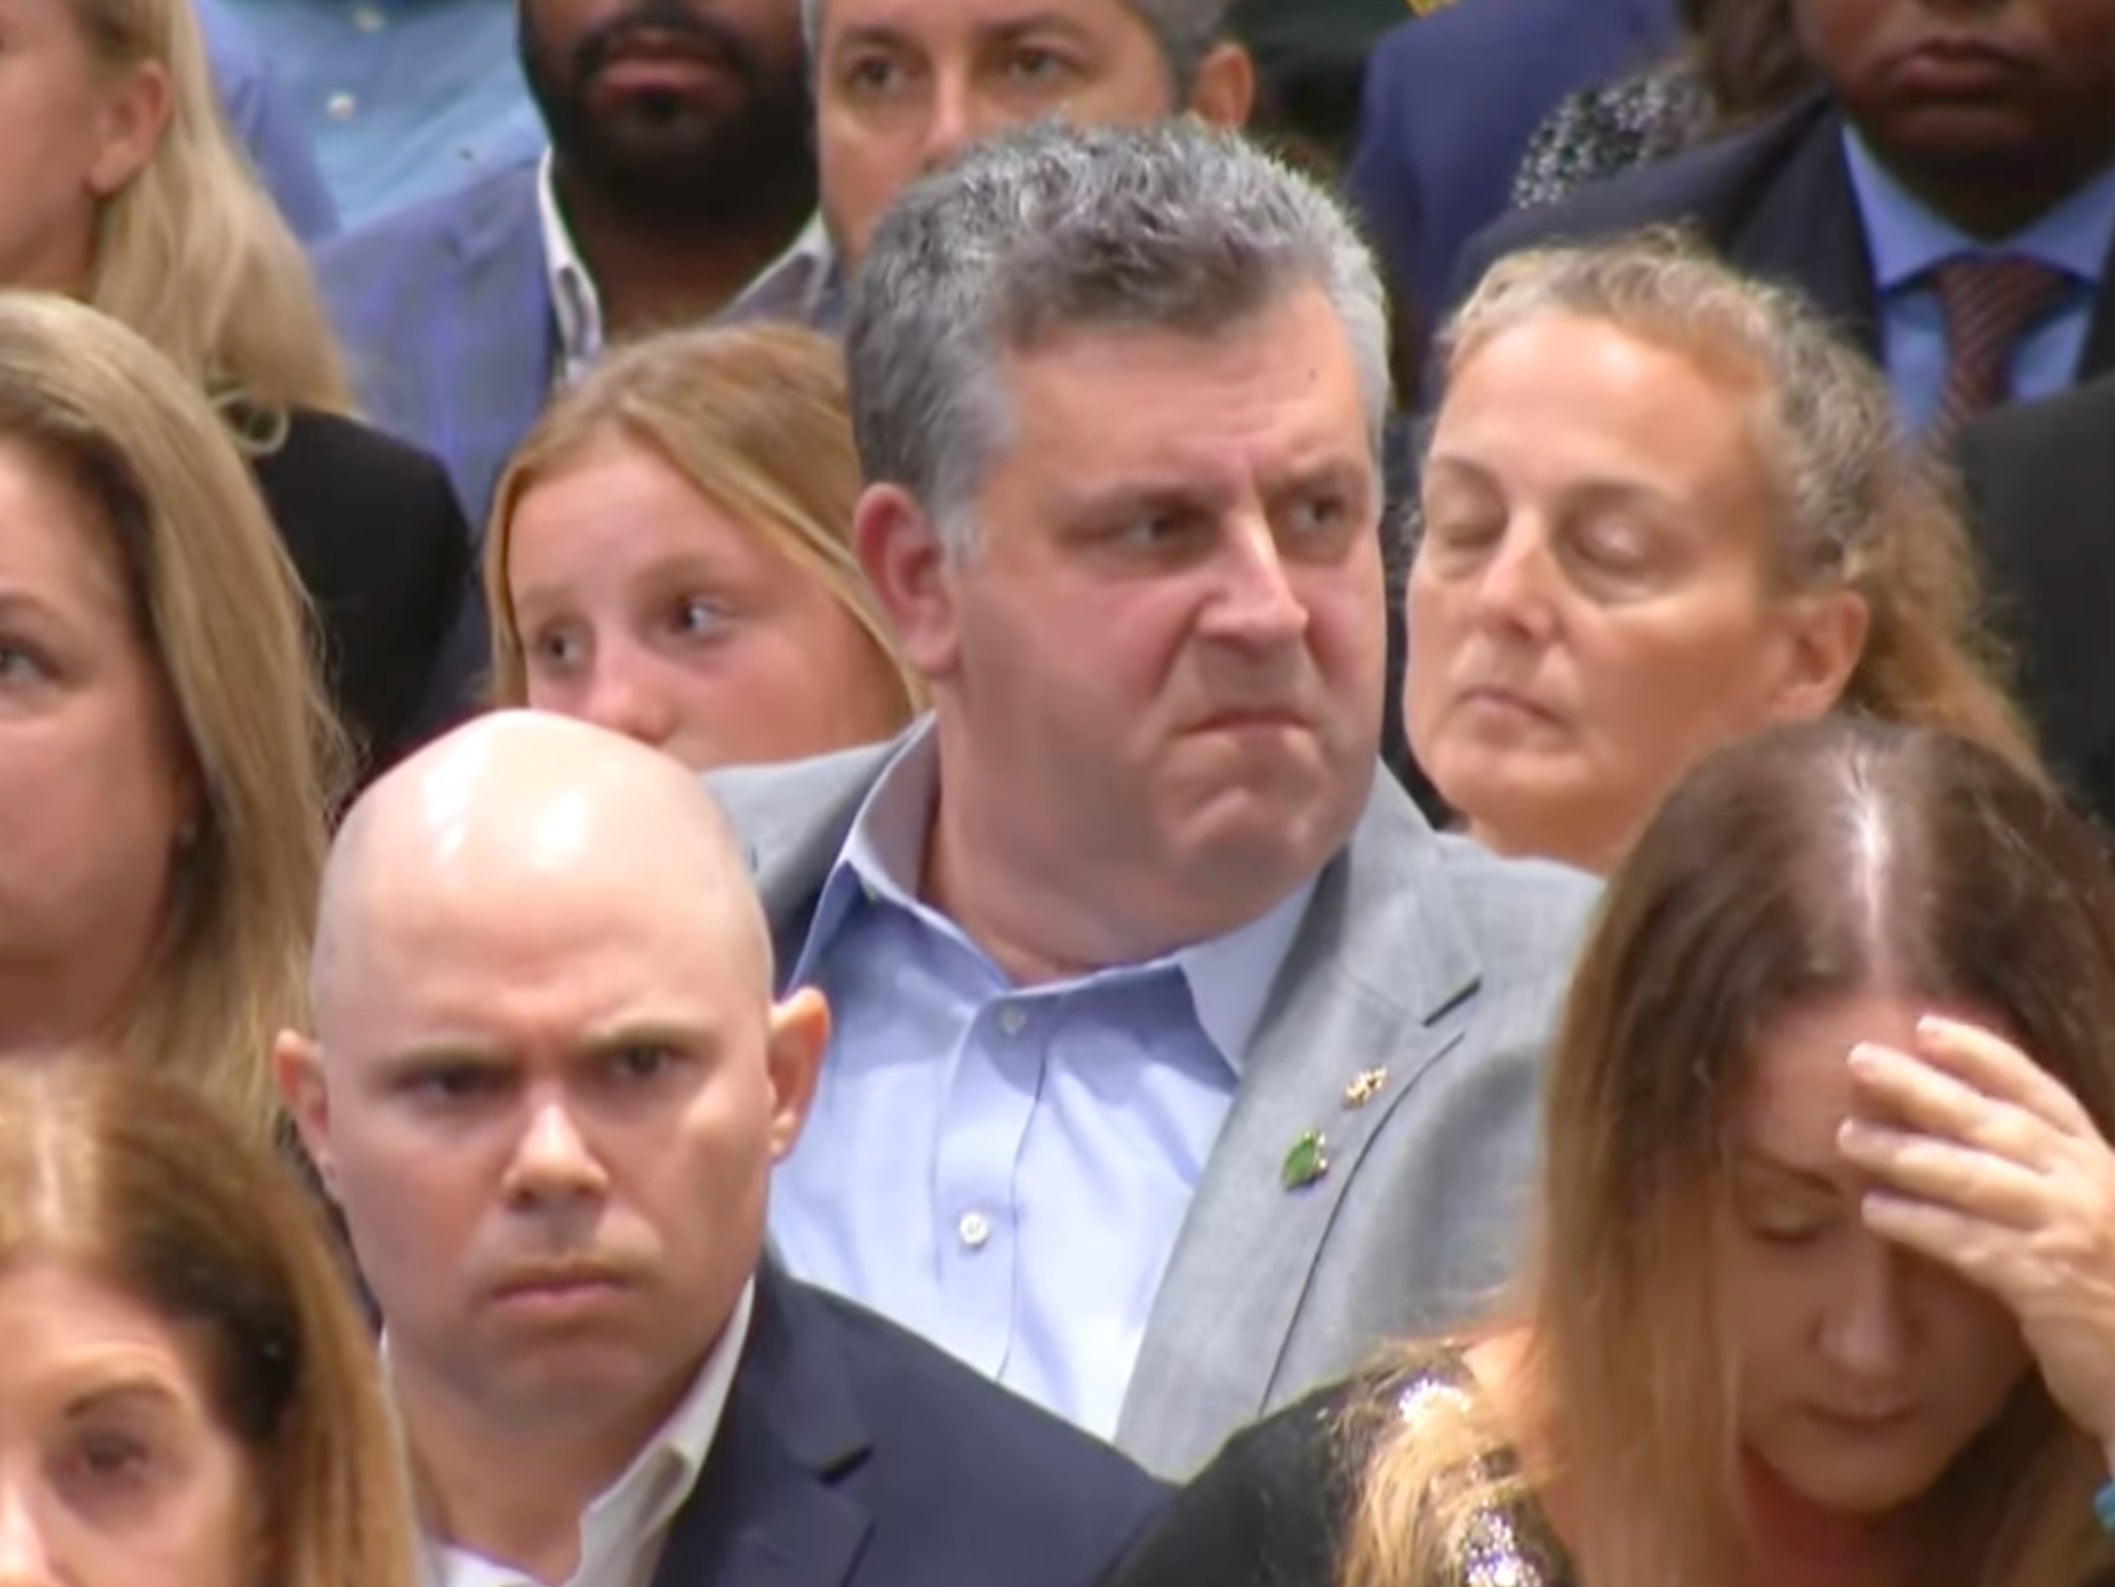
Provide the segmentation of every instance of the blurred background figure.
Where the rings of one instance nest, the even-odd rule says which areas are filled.
[[[1643,70],[1568,95],[1536,130],[1513,181],[1515,208],[1553,202],[1579,187],[1693,148],[1786,107],[1814,86],[1793,25],[1791,0],[1677,0],[1682,41],[1667,57]]]
[[[2115,625],[2109,622],[2107,592],[2115,586],[2115,374],[2054,397],[2001,409],[1963,433],[1960,455],[1979,546],[1990,580],[1995,621],[2020,658],[2021,696],[2033,711],[2049,756],[2108,831],[2115,832]]]
[[[1676,790],[1612,880],[1551,1056],[1537,1262],[1522,1292],[1481,1332],[1406,1347],[1397,1360],[1235,1437],[1121,1579],[1125,1587],[1212,1582],[1227,1587],[1424,1587],[1481,1579],[1534,1587],[1659,1587],[1672,1582],[1901,1582],[2080,1587],[2105,1571],[2111,1545],[2094,1511],[2115,1452],[2115,1082],[2115,885],[2096,834],[2039,783],[1981,745],[1934,731],[1843,718],[1770,733],[1718,753]]]
[[[0,1060],[101,1044],[140,1068],[166,1068],[260,1134],[272,1115],[264,1059],[276,1030],[302,1016],[308,942],[326,821],[336,791],[337,738],[309,656],[300,591],[240,458],[209,403],[131,333],[87,309],[56,298],[0,293]]]
[[[1662,224],[1687,224],[1740,271],[1796,287],[1885,369],[1903,429],[1944,450],[1974,418],[2011,400],[2045,397],[2115,367],[2115,0],[2009,0],[2003,4],[1942,4],[1932,0],[1792,0],[1789,21],[1820,88],[1740,134],[1577,190],[1567,200],[1500,220],[1464,249],[1449,296],[1462,297],[1495,257],[1550,240],[1580,241]]]
[[[903,661],[848,542],[860,483],[839,349],[829,338],[791,325],[668,332],[622,350],[552,406],[516,455],[499,487],[485,558],[496,701],[574,715],[666,750],[692,769],[801,758],[895,737],[923,704],[924,687]]]
[[[1741,278],[1675,238],[1518,254],[1497,265],[1442,338],[1443,391],[1423,476],[1423,529],[1409,581],[1406,716],[1418,762],[1473,835],[1502,852],[1548,855],[1597,872],[1611,867],[1682,772],[1708,749],[1775,722],[1816,717],[1840,705],[1881,718],[1953,727],[2033,766],[2029,736],[1996,680],[1965,531],[1922,459],[1901,444],[1883,382],[1793,294]]]
[[[396,1436],[383,1409],[370,1346],[314,1212],[283,1168],[188,1089],[85,1055],[55,1066],[0,1065],[0,1580],[36,1587],[415,1587],[417,1554]]]
[[[542,135],[514,50],[517,9],[509,0],[214,0],[252,37],[297,110],[342,224],[357,227],[400,208],[439,196],[498,167],[536,152]]]
[[[10,196],[0,227],[0,285],[76,296],[132,328],[214,403],[252,464],[278,527],[322,618],[328,678],[343,716],[365,754],[384,761],[416,735],[420,707],[442,637],[468,586],[468,532],[435,460],[354,422],[338,353],[300,247],[227,134],[208,70],[196,17],[188,0],[10,0],[9,60],[20,66],[0,87],[0,189]]]

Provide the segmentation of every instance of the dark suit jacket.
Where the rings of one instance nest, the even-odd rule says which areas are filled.
[[[470,561],[469,534],[445,472],[432,456],[347,418],[317,412],[297,412],[280,449],[251,459],[258,483],[293,562],[318,609],[332,696],[362,752],[360,771],[371,774],[414,745],[421,705],[446,633],[463,601]]]
[[[1587,241],[1663,224],[1688,222],[1727,261],[1744,272],[1799,288],[1840,328],[1878,360],[1882,350],[1878,298],[1864,224],[1842,145],[1844,122],[1825,95],[1812,97],[1750,131],[1581,190],[1555,206],[1511,214],[1475,238],[1463,255],[1448,302],[1459,302],[1497,257],[1524,247],[1561,241]],[[2115,274],[2104,277],[2080,370],[2080,379],[2115,368]]]
[[[652,1587],[1090,1587],[1101,1582],[1161,1511],[1168,1492],[1123,1456],[984,1379],[932,1346],[855,1306],[797,1283],[766,1267],[759,1278],[751,1327],[724,1417],[698,1485],[673,1523]]]
[[[2060,396],[2000,411],[1965,431],[1960,454],[1975,512],[1975,523],[2002,629],[2013,642],[2021,665],[2022,694],[2041,731],[2045,751],[2078,798],[2115,833],[2115,624],[2108,615],[2115,588],[2115,377],[2106,377]]]
[[[1450,8],[1400,28],[1375,48],[1367,68],[1360,134],[1349,180],[1352,194],[1400,292],[1426,311],[1440,307],[1459,252],[1471,236],[1506,210],[1516,169],[1537,126],[1568,92],[1595,85],[1651,60],[1677,38],[1672,0],[1461,0]]]

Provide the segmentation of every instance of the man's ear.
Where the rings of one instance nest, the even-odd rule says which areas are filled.
[[[910,665],[929,681],[953,671],[958,653],[958,625],[946,549],[937,523],[909,494],[897,485],[868,486],[855,507],[852,546]]]
[[[158,61],[145,61],[129,69],[107,87],[97,115],[99,142],[85,177],[94,198],[107,200],[128,186],[153,157],[173,113],[173,89],[167,68]]]
[[[1254,59],[1243,45],[1229,40],[1214,47],[1198,68],[1186,108],[1205,121],[1220,128],[1237,131],[1245,127],[1253,110],[1258,86]]]
[[[330,1141],[330,1111],[327,1081],[320,1047],[303,1034],[287,1029],[274,1042],[271,1059],[273,1077],[281,1102],[299,1135],[304,1148],[333,1202],[338,1199],[337,1176]]]
[[[831,1014],[822,992],[802,987],[770,1010],[767,1053],[774,1099],[771,1143],[773,1162],[781,1162],[794,1150],[812,1102],[831,1031]]]

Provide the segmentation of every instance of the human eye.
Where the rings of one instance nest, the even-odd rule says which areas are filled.
[[[1018,86],[1034,89],[1046,89],[1071,83],[1081,75],[1081,68],[1070,57],[1050,47],[1032,44],[1024,44],[1009,50],[1002,63],[1002,73],[1007,80]]]
[[[853,54],[840,67],[837,77],[840,88],[847,97],[858,99],[884,99],[903,93],[911,74],[906,62],[894,52],[867,51]]]
[[[1289,537],[1297,541],[1333,540],[1353,525],[1354,517],[1351,504],[1342,492],[1331,490],[1308,493],[1296,498],[1283,514],[1283,526]]]
[[[602,1067],[607,1077],[616,1084],[632,1086],[646,1084],[670,1075],[681,1066],[685,1055],[673,1042],[637,1041],[620,1044],[602,1055]]]
[[[1619,574],[1634,574],[1646,570],[1653,561],[1654,537],[1647,527],[1630,517],[1618,515],[1600,515],[1583,524],[1574,539],[1580,556],[1589,565]]]
[[[39,648],[0,634],[0,687],[25,687],[50,682],[54,675],[54,669],[48,657]]]
[[[528,647],[528,653],[537,671],[552,675],[563,675],[578,671],[589,649],[587,635],[578,626],[570,624],[551,624],[536,630]]]
[[[718,632],[725,622],[726,613],[721,605],[705,597],[691,596],[677,601],[670,614],[670,626],[675,633],[685,638],[707,638]]]
[[[59,1451],[53,1476],[79,1507],[90,1512],[141,1503],[150,1497],[169,1459],[153,1438],[127,1425],[87,1425],[75,1430]]]
[[[505,1088],[505,1075],[491,1065],[464,1061],[443,1061],[415,1065],[401,1074],[396,1090],[416,1105],[439,1108],[462,1108],[499,1096]]]

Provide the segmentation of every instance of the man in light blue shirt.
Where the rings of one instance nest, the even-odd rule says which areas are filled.
[[[348,230],[398,208],[446,193],[470,179],[535,153],[544,137],[517,61],[514,0],[221,0],[250,31],[285,81],[305,122],[340,219]]]
[[[1507,863],[1430,829],[1377,763],[1384,655],[1378,451],[1388,403],[1385,308],[1372,262],[1332,200],[1241,141],[1189,119],[1135,132],[1045,122],[912,186],[880,223],[853,283],[846,352],[867,487],[853,524],[860,562],[934,702],[933,715],[892,746],[721,779],[720,790],[752,850],[785,984],[821,988],[837,1018],[807,1136],[775,1180],[772,1235],[795,1272],[879,1308],[1169,1475],[1193,1468],[1236,1426],[1345,1369],[1394,1332],[1458,1318],[1510,1269],[1533,1138],[1538,1059],[1592,886],[1569,872]]]
[[[322,241],[338,228],[337,210],[319,169],[307,129],[287,85],[246,27],[225,9],[222,0],[197,0],[197,11],[217,89],[228,121],[291,228],[306,243]]]

